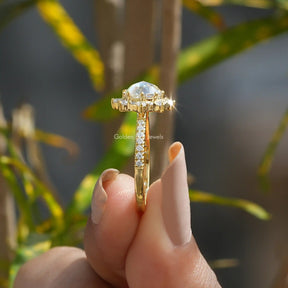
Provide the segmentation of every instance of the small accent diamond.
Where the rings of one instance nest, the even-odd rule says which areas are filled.
[[[145,127],[141,126],[143,125],[138,125],[137,127],[137,131],[141,131],[145,130]]]
[[[140,106],[140,102],[138,101],[131,101],[130,104],[133,105]]]
[[[137,151],[144,151],[144,150],[143,146],[139,145],[137,145],[136,148]]]
[[[138,133],[137,131],[136,137],[142,138],[146,135],[141,131],[139,131]]]
[[[140,167],[144,165],[144,164],[141,160],[137,160],[135,164],[136,164],[136,166]]]
[[[143,153],[139,152],[137,152],[136,155],[136,159],[142,159],[144,155]]]
[[[161,101],[163,100],[156,100],[155,103],[156,105],[161,106],[163,102]]]
[[[137,144],[143,144],[144,142],[145,141],[141,138],[137,138],[136,140]]]
[[[148,109],[152,111],[153,111],[154,104],[153,103],[149,103],[148,105]]]
[[[127,105],[128,104],[127,100],[123,99],[121,99],[121,104],[123,105]]]

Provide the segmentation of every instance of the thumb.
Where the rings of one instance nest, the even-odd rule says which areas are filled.
[[[167,288],[171,287],[217,288],[221,287],[218,282],[214,273],[211,269],[202,255],[192,234],[190,224],[190,204],[188,191],[186,167],[184,149],[181,143],[177,142],[170,147],[169,152],[170,164],[163,174],[161,179],[152,184],[149,191],[146,210],[141,219],[138,231],[131,247],[128,253],[126,263],[126,274],[129,287],[144,287],[159,288],[163,287]]]

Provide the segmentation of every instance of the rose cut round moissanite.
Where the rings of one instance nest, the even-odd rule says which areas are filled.
[[[161,95],[161,91],[160,90],[156,85],[149,83],[145,81],[141,81],[130,86],[127,90],[131,99],[133,100],[137,100],[141,99],[142,94],[147,100],[152,99],[155,95],[159,96]]]

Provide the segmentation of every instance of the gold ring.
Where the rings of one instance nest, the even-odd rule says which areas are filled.
[[[165,111],[170,111],[174,109],[175,105],[175,100],[165,97],[165,92],[160,90],[156,85],[143,81],[141,81],[130,86],[129,88],[122,91],[122,98],[112,98],[111,101],[112,108],[120,111],[121,112],[125,112],[132,111],[137,112],[137,118],[135,148],[135,159],[134,163],[135,171],[134,177],[135,185],[135,193],[137,206],[141,211],[145,211],[147,192],[149,188],[150,176],[150,145],[149,122],[149,112],[157,112],[161,113]]]

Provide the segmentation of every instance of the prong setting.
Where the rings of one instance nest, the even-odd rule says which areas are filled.
[[[125,112],[132,111],[140,113],[153,112],[157,112],[161,113],[165,111],[172,111],[175,107],[175,100],[170,99],[165,96],[165,92],[154,85],[144,81],[137,83],[122,91],[122,98],[112,98],[111,101],[112,108],[121,112]],[[141,89],[145,90],[145,94]]]

